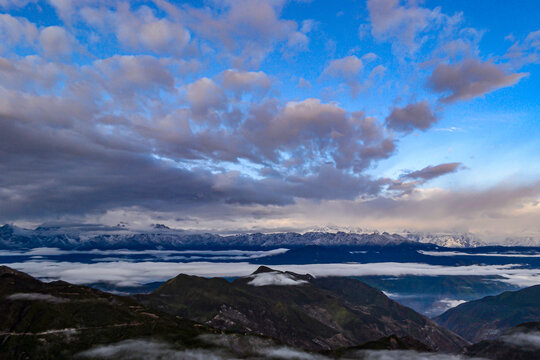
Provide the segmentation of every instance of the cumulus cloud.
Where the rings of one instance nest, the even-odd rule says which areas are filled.
[[[439,101],[445,103],[452,103],[461,100],[468,100],[489,93],[498,89],[514,85],[521,79],[529,74],[525,73],[506,73],[498,66],[491,62],[483,62],[473,59],[468,59],[460,63],[452,65],[444,64],[438,65],[428,79],[428,87],[439,93],[450,93]]]
[[[35,40],[37,39],[39,32],[36,26],[24,18],[14,17],[8,14],[0,14],[0,37],[3,39],[0,45],[0,51],[5,51],[14,46],[26,44],[27,46],[32,45]]]
[[[222,83],[224,88],[231,90],[237,95],[241,95],[244,93],[248,93],[255,92],[263,96],[269,91],[272,83],[271,79],[262,71],[254,72],[247,72],[235,70],[227,70],[222,73],[223,78]]]
[[[191,108],[194,114],[200,116],[206,116],[210,110],[223,108],[225,105],[226,98],[222,88],[217,85],[214,81],[208,78],[204,77],[189,85],[186,90],[188,100],[191,106]]]
[[[404,107],[394,107],[389,115],[386,119],[386,126],[391,129],[405,133],[409,133],[415,130],[426,130],[439,120],[438,119],[437,115],[433,113],[429,104],[426,100],[420,102],[408,104]]]
[[[51,57],[56,57],[68,55],[72,53],[73,48],[76,44],[76,40],[63,28],[59,26],[50,26],[41,30],[39,37],[39,41],[41,45],[46,56]]]
[[[280,42],[290,40],[292,46],[304,46],[307,41],[304,37],[306,32],[298,32],[298,25],[295,21],[282,19],[280,14],[285,1],[261,0],[244,0],[238,1],[227,0],[215,2],[215,8],[188,8],[183,16],[186,20],[188,25],[201,37],[221,45],[229,54],[233,61],[234,66],[240,68],[257,66]]]
[[[84,6],[80,10],[81,17],[91,25],[100,29],[104,32],[112,30],[121,44],[130,49],[145,50],[154,52],[158,54],[165,54],[182,55],[185,49],[189,45],[191,38],[191,34],[181,23],[161,17],[157,17],[154,10],[146,6],[141,6],[135,11],[132,10],[129,3],[125,2],[119,2],[115,10],[109,10],[99,7]],[[68,11],[74,11],[70,9]]]
[[[361,60],[355,55],[351,55],[340,59],[332,60],[323,72],[323,74],[341,78],[346,79],[358,75],[363,68],[363,64]]]
[[[362,86],[362,81],[361,77],[364,67],[363,59],[369,62],[369,61],[373,60],[372,53],[369,53],[361,59],[354,55],[347,56],[343,58],[331,60],[325,69],[323,70],[322,77],[331,77],[343,81],[350,89],[352,97],[356,97]]]

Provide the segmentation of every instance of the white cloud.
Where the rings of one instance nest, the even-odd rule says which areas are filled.
[[[445,308],[445,310],[455,307],[459,305],[468,302],[464,300],[450,299],[443,299],[439,301]]]
[[[98,282],[102,281],[114,283],[121,286],[131,286],[156,281],[165,281],[181,273],[206,277],[228,277],[247,276],[253,273],[259,266],[245,262],[226,263],[206,262],[194,262],[182,263],[151,261],[135,262],[126,261],[102,262],[87,264],[75,262],[33,261],[10,263],[6,265],[39,278],[52,279],[59,279],[69,282],[79,284]],[[329,276],[369,276],[373,275],[396,276],[408,275],[431,276],[446,275],[450,276],[475,275],[498,275],[503,277],[503,281],[523,287],[535,285],[540,283],[540,269],[532,269],[522,268],[516,265],[482,265],[460,266],[442,266],[417,263],[369,263],[365,264],[349,263],[290,265],[271,265],[272,269],[322,277]]]
[[[6,297],[10,300],[21,300],[40,301],[44,301],[54,303],[61,303],[69,301],[69,300],[64,298],[58,297],[52,295],[39,293],[15,293],[8,296]]]
[[[279,286],[290,286],[301,285],[307,283],[306,281],[297,279],[291,275],[283,273],[277,272],[262,272],[249,277],[253,279],[247,283],[250,285],[255,286],[268,286],[272,285]]]
[[[521,253],[517,252],[499,253],[471,253],[452,251],[429,251],[419,250],[418,252],[425,255],[434,256],[471,256],[506,257],[530,258],[540,257],[540,254],[536,253]]]
[[[261,343],[261,340],[253,338],[248,339],[248,346],[243,349],[247,353],[236,354],[236,347],[226,335],[212,337],[210,343],[221,348],[210,350],[197,349],[181,350],[174,349],[171,345],[159,342],[143,340],[129,340],[113,344],[97,346],[89,350],[79,353],[79,356],[87,358],[116,358],[124,360],[137,360],[141,359],[160,360],[230,360],[239,358],[250,360],[265,358],[274,359],[313,360],[330,360],[330,358],[322,355],[307,352],[289,347],[277,346],[267,343]],[[360,351],[356,354],[365,360],[458,360],[473,359],[459,355],[436,353],[423,353],[412,351],[388,351]]]
[[[507,343],[521,347],[533,348],[540,349],[540,332],[530,332],[528,333],[521,333],[509,335],[502,336],[500,339]]]

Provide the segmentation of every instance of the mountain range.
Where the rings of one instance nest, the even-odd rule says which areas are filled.
[[[461,313],[451,318],[454,323],[462,322],[459,331],[466,328],[474,329],[485,314],[492,314],[487,323],[501,325],[496,334],[472,345],[458,335],[431,320],[388,298],[381,292],[356,279],[337,277],[319,278],[261,267],[251,275],[230,281],[222,278],[203,278],[181,274],[171,279],[149,294],[133,296],[119,296],[84,286],[75,285],[62,281],[44,282],[5,266],[0,266],[0,359],[68,359],[82,357],[105,358],[254,359],[280,358],[317,359],[395,359],[402,355],[408,359],[439,359],[428,354],[434,351],[450,352],[496,360],[516,360],[535,359],[540,348],[540,317],[538,313],[538,286],[466,303],[448,313]],[[513,322],[531,318],[535,321],[510,327]],[[526,318],[516,317],[516,313],[529,314]],[[398,352],[390,356],[388,350]]]
[[[62,249],[75,249],[79,250],[98,249],[117,249],[121,248],[140,249],[175,249],[185,247],[203,247],[207,246],[236,248],[257,247],[278,247],[282,246],[293,247],[309,245],[334,246],[355,246],[376,245],[383,246],[407,243],[431,243],[439,246],[469,248],[484,245],[480,241],[468,235],[428,234],[413,233],[395,234],[374,232],[370,233],[334,232],[307,232],[302,234],[290,232],[265,234],[261,233],[230,235],[226,236],[208,233],[191,233],[180,230],[170,229],[163,225],[155,225],[153,229],[146,231],[131,231],[120,227],[84,226],[72,227],[42,226],[33,230],[20,228],[12,225],[5,225],[0,228],[0,249],[17,249],[45,247],[54,247]]]
[[[172,314],[192,319],[218,329],[270,336],[292,346],[315,350],[324,350],[357,345],[391,335],[410,336],[423,341],[434,350],[456,351],[465,345],[466,341],[436,324],[431,320],[391,300],[381,292],[355,279],[340,277],[314,278],[308,275],[277,271],[262,266],[250,276],[239,278],[231,282],[220,278],[204,278],[182,274],[168,281],[151,294],[138,296],[137,299],[147,306]]]

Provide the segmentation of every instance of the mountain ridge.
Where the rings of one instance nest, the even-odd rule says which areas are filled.
[[[229,235],[222,235],[210,233],[190,233],[183,230],[171,229],[163,225],[157,226],[150,230],[144,231],[132,231],[118,227],[85,227],[63,228],[59,226],[40,226],[33,230],[21,228],[7,224],[0,227],[0,248],[10,250],[46,247],[74,250],[131,248],[129,249],[173,249],[194,246],[243,247],[259,247],[266,248],[284,246],[299,246],[312,245],[335,246],[364,246],[368,245],[389,246],[409,243],[414,244],[432,244],[440,246],[467,247],[476,247],[484,244],[465,235],[432,235],[409,233],[402,234],[385,232],[359,233],[339,231],[335,232],[321,232],[315,231],[300,233],[293,232],[273,233],[256,233]]]
[[[273,337],[289,345],[317,351],[354,346],[388,336],[410,336],[420,339],[433,349],[456,352],[468,343],[462,338],[439,326],[433,321],[390,299],[381,292],[355,279],[337,277],[315,278],[308,274],[297,274],[290,272],[277,271],[267,267],[261,267],[251,275],[236,279],[230,282],[222,278],[205,278],[181,274],[165,283],[151,294],[139,295],[134,297],[149,307],[191,319],[222,330],[251,333]]]

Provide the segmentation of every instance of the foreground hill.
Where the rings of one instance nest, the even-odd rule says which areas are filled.
[[[229,282],[221,278],[210,279],[182,274],[168,281],[151,294],[137,296],[138,300],[150,307],[194,320],[219,329],[270,336],[292,346],[315,350],[333,349],[354,346],[392,335],[400,337],[407,336],[420,340],[432,349],[452,352],[459,351],[467,342],[429,319],[391,300],[381,292],[357,280],[348,278],[324,278],[316,279],[310,276],[276,271],[263,266],[250,276]]]
[[[78,286],[60,281],[44,283],[28,275],[4,266],[0,266],[0,359],[55,359],[70,358],[76,353],[95,345],[112,343],[132,338],[149,337],[163,341],[170,341],[181,347],[199,344],[197,336],[214,333],[212,329],[189,320],[173,316],[146,308],[132,299],[106,293],[84,286]]]
[[[477,300],[468,302],[460,305],[447,311],[434,319],[440,324],[460,335],[472,342],[476,342],[488,339],[493,339],[502,334],[505,330],[509,328],[525,322],[536,322],[540,321],[540,285],[537,285],[517,291],[508,291],[496,296],[490,296]]]
[[[533,323],[525,323],[507,330],[500,336],[495,339],[482,341],[467,348],[464,353],[471,356],[486,358],[496,360],[531,360],[540,358],[540,321]]]

